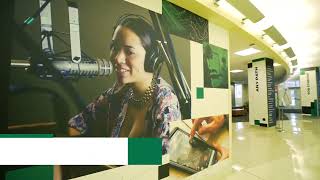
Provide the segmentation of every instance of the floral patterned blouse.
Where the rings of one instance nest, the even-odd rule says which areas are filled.
[[[107,90],[94,101],[87,106],[84,111],[70,119],[68,123],[70,127],[77,129],[83,136],[89,133],[87,132],[94,131],[90,127],[90,122],[93,122],[99,118],[103,118],[107,121],[107,125],[106,129],[110,137],[119,137],[120,131],[126,115],[129,101],[132,95],[129,93],[129,89],[125,90],[122,96],[122,100],[116,92],[116,85]],[[181,120],[181,114],[178,99],[170,85],[161,78],[158,77],[154,93],[153,101],[146,114],[145,119],[145,125],[143,135],[142,137],[157,137],[162,138],[162,154],[166,154],[168,152],[169,140],[169,122],[177,120]]]

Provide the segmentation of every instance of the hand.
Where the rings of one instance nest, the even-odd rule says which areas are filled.
[[[218,158],[218,161],[221,161],[228,158],[229,156],[229,150],[226,148],[217,143],[212,143],[212,145],[217,151],[218,153],[219,151],[220,155]]]
[[[202,118],[192,119],[193,125],[193,126],[190,133],[190,139],[192,139],[197,131],[200,135],[207,133],[211,133],[210,134],[217,132],[224,123],[225,120],[224,115],[221,115],[217,116],[211,116]],[[206,122],[206,124],[204,123],[202,122]]]

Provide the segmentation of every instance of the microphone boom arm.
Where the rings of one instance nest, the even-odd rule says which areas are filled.
[[[160,45],[160,50],[162,54],[165,59],[169,72],[172,83],[175,90],[180,103],[182,112],[185,112],[182,114],[190,114],[185,117],[183,118],[190,118],[191,106],[191,98],[190,89],[183,74],[180,64],[175,55],[174,48],[171,39],[169,35],[166,31],[163,25],[163,20],[161,17],[161,15],[156,13],[152,11],[149,11],[152,21],[154,27],[156,31],[157,33],[158,31],[160,41],[158,41],[159,47]]]
[[[165,61],[170,72],[172,72],[174,80],[176,81],[174,82],[179,82],[179,81],[176,75],[177,74],[172,63],[167,54],[162,43],[160,42],[162,41],[157,41],[160,47],[160,51],[163,55],[164,58],[165,56]],[[188,101],[187,98],[184,92],[182,87],[181,87],[180,83],[177,83],[177,84],[179,91],[180,93],[181,91],[181,95],[187,104]]]

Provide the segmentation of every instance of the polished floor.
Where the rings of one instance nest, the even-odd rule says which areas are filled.
[[[277,125],[279,128],[282,124],[282,130],[274,127],[267,128],[254,126],[250,126],[248,122],[243,122],[233,123],[233,137],[232,150],[233,154],[232,161],[232,173],[228,174],[224,179],[231,180],[237,180],[241,179],[252,180],[308,180],[320,180],[320,118],[312,118],[307,116],[303,116],[299,114],[286,114],[289,120],[281,121]]]
[[[281,129],[274,127],[268,127],[270,128],[249,125],[249,122],[242,122],[232,123],[232,159],[221,161],[219,165],[213,166],[191,176],[175,176],[172,174],[162,180],[178,180],[182,179],[201,180],[320,180],[320,118],[312,118],[308,116],[302,116],[299,114],[286,114],[287,120],[278,122],[277,127],[282,127]],[[135,166],[135,168],[126,168],[125,171],[118,171],[122,167],[111,170],[101,172],[90,175],[77,178],[77,180],[110,179],[146,180],[157,179],[158,175],[158,167],[152,166]]]

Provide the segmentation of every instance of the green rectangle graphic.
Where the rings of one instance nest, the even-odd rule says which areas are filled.
[[[15,170],[9,171],[6,174],[6,180],[46,180],[53,180],[53,166],[30,166],[32,167],[23,168]]]
[[[197,87],[196,91],[197,95],[197,99],[203,99],[204,97],[204,88],[200,87]]]
[[[49,138],[53,137],[53,134],[0,134],[0,138]]]
[[[128,164],[131,165],[161,165],[162,163],[162,140],[159,138],[128,138]]]

